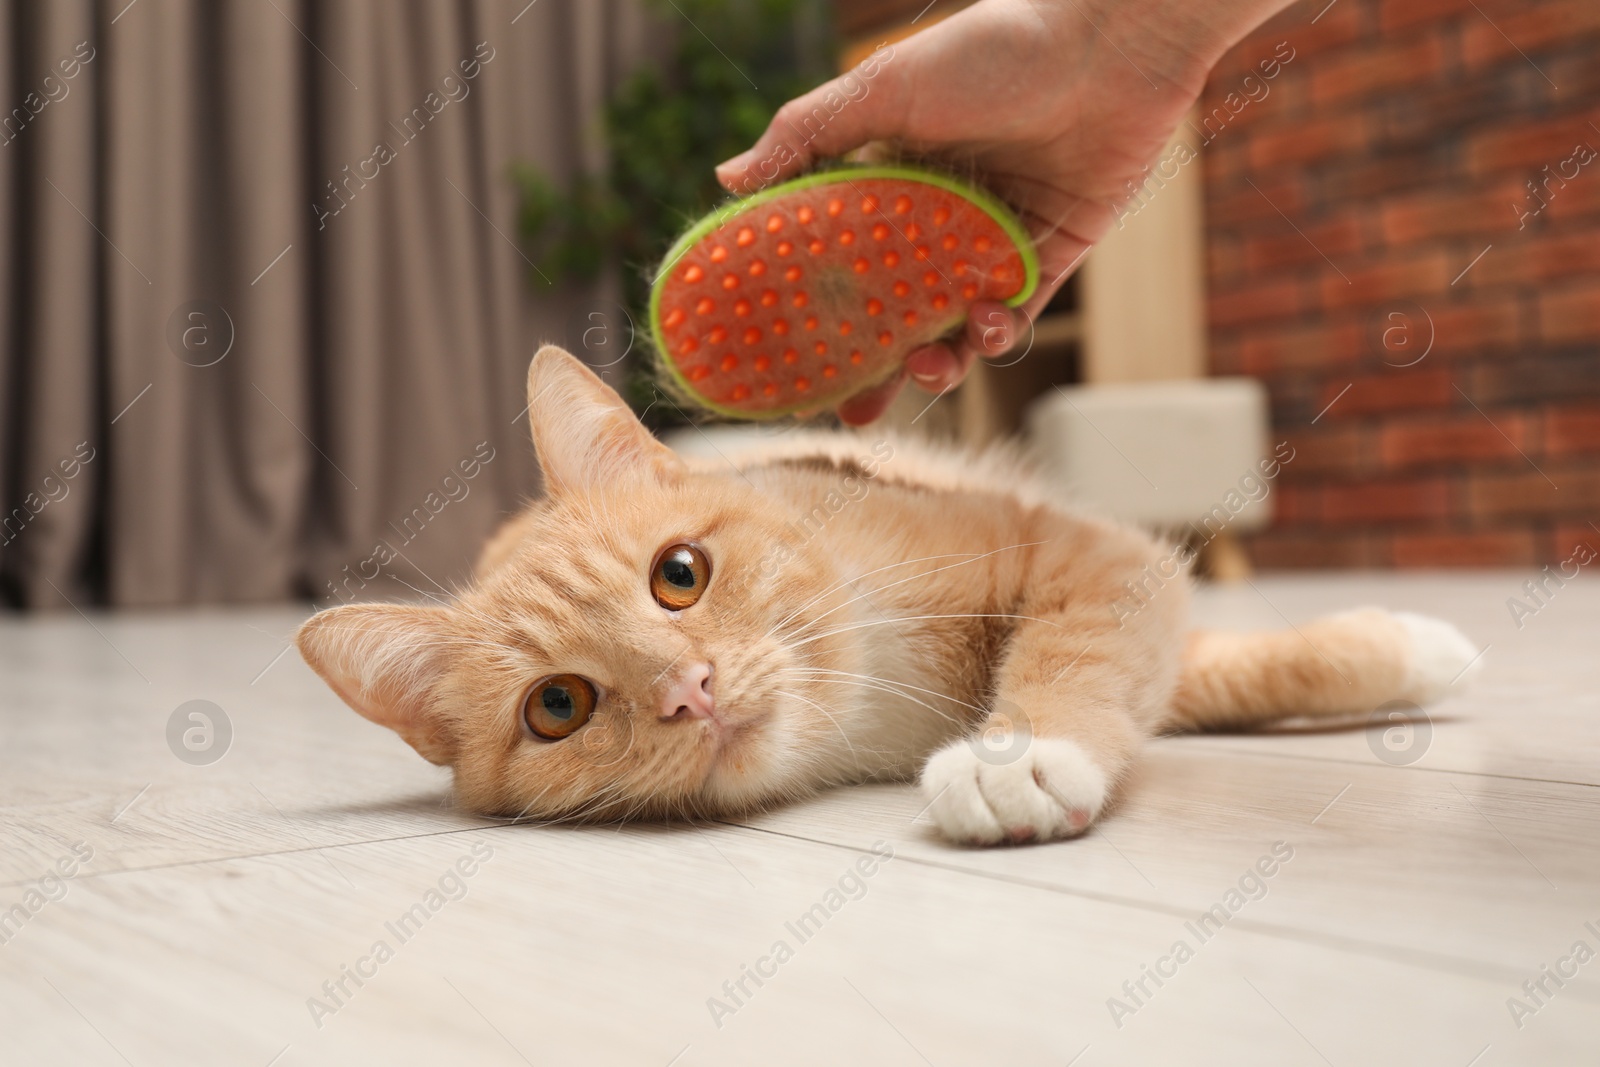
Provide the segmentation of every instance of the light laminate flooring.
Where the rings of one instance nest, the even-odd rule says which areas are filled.
[[[0,917],[0,1062],[8,1065],[619,1064],[1149,1065],[1553,1065],[1600,1063],[1600,960],[1600,924],[1600,582],[1582,576],[1518,628],[1506,606],[1527,575],[1267,577],[1198,595],[1201,624],[1269,628],[1370,602],[1456,620],[1485,651],[1483,675],[1406,734],[1364,729],[1172,738],[1153,742],[1115,813],[1078,842],[984,851],[950,848],[935,837],[912,786],[855,787],[733,824],[572,828],[498,824],[453,810],[446,773],[346,710],[289,649],[300,609],[0,619]],[[225,756],[205,766],[180,761],[168,744],[168,719],[188,700],[214,702],[232,727]],[[795,925],[821,902],[826,921]]]

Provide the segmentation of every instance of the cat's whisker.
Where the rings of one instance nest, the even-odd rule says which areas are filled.
[[[858,629],[870,626],[937,619],[974,618],[1003,618],[1038,622],[1062,630],[1067,630],[1058,624],[1035,616],[1009,613],[937,613],[928,615],[905,616],[851,624],[791,642],[791,647],[796,647]]]
[[[611,803],[614,798],[626,791],[627,784],[619,777],[605,783],[602,789],[570,809],[555,816],[539,816],[538,820],[558,823],[578,821],[586,817],[587,813],[602,804]],[[530,798],[522,810],[512,821],[519,821],[527,817],[529,811],[546,799],[549,794],[561,788],[562,783],[553,779]]]
[[[422,596],[442,606],[450,607],[455,605],[442,599],[433,593],[418,588],[397,575],[390,574],[391,578]]]
[[[808,704],[831,721],[849,749],[853,758],[860,764],[860,758],[849,736],[835,717],[819,703],[803,695],[780,689],[773,690],[780,695]]]
[[[873,575],[917,563],[960,556],[976,556],[972,553],[943,553],[894,563],[842,579],[829,586],[779,619],[762,637],[768,637],[813,605],[830,594],[852,583]]]
[[[941,692],[892,679],[877,676],[857,674],[824,667],[790,667],[787,671],[802,671],[855,678],[890,685],[908,688],[942,699],[948,700],[982,714],[986,712],[986,709]]]
[[[874,588],[870,592],[862,593],[810,619],[805,625],[794,632],[798,635],[805,632],[808,627],[816,625],[821,619],[872,595],[905,583],[977,562],[1002,552],[1045,544],[1046,540],[1037,542],[1020,543],[973,556],[960,562],[938,567]]]
[[[619,822],[626,822],[635,817],[642,808],[642,799],[635,797],[628,808],[614,816],[609,813],[616,811],[618,803],[628,803],[630,798],[625,784],[620,781],[616,781],[590,799],[581,810],[581,818],[615,818]]]
[[[455,610],[483,624],[485,628],[501,633],[507,629],[507,621],[503,618],[496,618],[464,601],[457,601],[454,607]],[[502,642],[488,642],[494,646],[507,649],[520,654],[522,650],[513,645],[506,644]]]
[[[442,585],[430,575],[419,567],[407,556],[402,552],[396,550],[396,554],[403,559],[415,569],[421,575],[442,592],[449,598],[451,603],[459,602],[460,598],[460,593],[456,590],[449,589]],[[403,584],[410,585],[402,580]]]
[[[768,636],[780,627],[791,621],[810,607],[840,589],[864,578],[887,571],[923,562],[960,556],[970,556],[974,553],[942,553],[893,563],[839,579],[785,614],[768,630]]]
[[[487,647],[516,652],[516,649],[480,638],[467,637],[462,635],[438,634],[427,639],[417,638],[408,638],[408,648],[422,648],[443,646],[460,647]],[[392,637],[393,631],[383,627],[372,627],[326,624],[322,628],[330,632],[343,633],[378,634]]]
[[[577,824],[605,817],[598,814],[614,803],[617,798],[623,795],[624,791],[620,782],[607,783],[605,788],[559,814],[544,820],[558,824]]]
[[[437,603],[442,607],[449,608],[473,618],[491,628],[498,629],[501,623],[469,605],[454,594],[450,594],[453,599],[446,601],[431,593],[415,586],[396,575],[392,575],[394,579],[420,595]],[[484,639],[478,643],[491,647],[503,648],[515,652],[515,647]],[[429,576],[429,580],[438,587],[438,583]],[[419,567],[418,572],[428,577]]]
[[[510,818],[513,823],[518,822],[526,818],[528,813],[539,801],[543,800],[550,787],[549,785],[534,795],[517,815]]]
[[[916,703],[944,719],[958,725],[962,724],[960,719],[910,694],[890,688],[851,678],[815,678],[811,680],[818,683],[829,682],[836,684],[851,685],[871,691],[880,692]]]

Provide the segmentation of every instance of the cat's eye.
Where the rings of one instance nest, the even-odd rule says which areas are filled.
[[[569,674],[562,674],[545,678],[534,685],[527,695],[524,705],[524,719],[530,731],[544,740],[559,740],[568,736],[584,725],[593,713],[597,700],[596,690],[592,684],[580,676]]]
[[[700,548],[692,544],[678,543],[667,547],[658,554],[650,576],[651,593],[661,607],[674,611],[686,609],[696,603],[703,594],[711,575],[711,566],[708,558]]]

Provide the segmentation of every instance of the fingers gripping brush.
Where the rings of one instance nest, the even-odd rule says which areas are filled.
[[[650,318],[654,342],[667,375],[700,405],[733,418],[760,419],[829,407],[894,375],[911,351],[960,327],[977,300],[1022,304],[1038,285],[1037,257],[1026,232],[1010,210],[988,193],[941,174],[904,167],[854,167],[813,174],[764,191],[708,216],[686,233],[669,253],[653,284]]]

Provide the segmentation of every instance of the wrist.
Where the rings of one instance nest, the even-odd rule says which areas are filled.
[[[1125,53],[1142,55],[1160,70],[1160,76],[1199,92],[1211,70],[1226,52],[1265,21],[1289,5],[1293,0],[1048,0],[1060,19],[1090,19],[1096,29]]]

